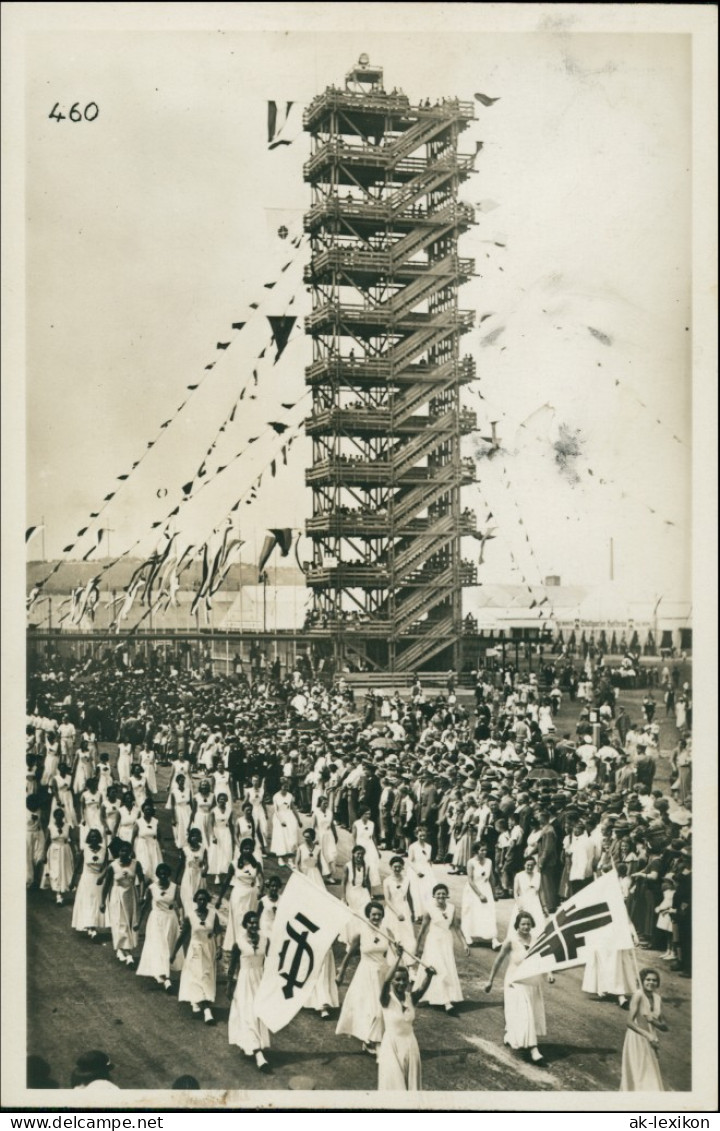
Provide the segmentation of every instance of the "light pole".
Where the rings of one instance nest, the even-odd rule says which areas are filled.
[[[260,581],[262,582],[263,590],[263,633],[267,633],[267,607],[266,600],[268,579],[268,575],[266,571],[263,571],[260,576]]]

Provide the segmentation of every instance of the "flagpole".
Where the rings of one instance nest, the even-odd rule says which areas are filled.
[[[318,885],[309,880],[307,876],[296,868],[292,868],[293,874],[300,876],[311,886],[314,892],[322,891]],[[394,946],[398,945],[398,941],[377,927],[372,927],[373,931],[381,936]],[[408,955],[411,959],[427,969],[430,966],[417,955],[412,954],[403,947],[403,954]],[[366,917],[355,911],[347,905],[345,905],[348,912],[366,925],[370,926]],[[322,892],[326,897],[334,902],[339,902],[335,896],[323,888]],[[372,900],[371,896],[368,902]],[[373,902],[380,902],[376,900]]]

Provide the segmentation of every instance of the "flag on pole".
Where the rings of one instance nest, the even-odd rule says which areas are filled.
[[[631,927],[617,874],[614,870],[606,873],[565,901],[549,919],[529,950],[525,959],[517,968],[513,981],[524,981],[530,978],[587,963],[591,951],[598,949],[627,950],[634,948]]]
[[[353,913],[343,903],[296,872],[292,874],[279,900],[262,978],[255,1001],[256,1014],[272,1033],[287,1025],[308,1000],[330,947]]]

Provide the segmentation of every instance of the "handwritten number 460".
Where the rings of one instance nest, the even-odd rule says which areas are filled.
[[[95,120],[99,114],[99,108],[95,102],[89,102],[81,113],[78,103],[73,104],[67,115],[63,114],[60,110],[59,103],[56,103],[48,117],[59,122],[68,118],[73,122],[79,122],[84,120],[90,122]]]

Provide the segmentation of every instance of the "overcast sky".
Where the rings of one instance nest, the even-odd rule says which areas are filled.
[[[215,31],[76,33],[32,36],[27,50],[27,525],[46,519],[46,556],[57,555],[111,490],[119,493],[79,547],[86,550],[98,526],[110,527],[113,556],[136,542],[149,551],[158,535],[148,528],[174,506],[251,371],[266,333],[261,309],[239,335],[230,329],[260,299],[267,314],[305,311],[308,299],[300,279],[307,246],[281,274],[295,250],[276,236],[282,221],[293,231],[311,196],[301,177],[309,137],[269,153],[266,147],[266,101],[306,103],[329,83],[339,84],[362,50],[385,69],[386,87],[400,87],[414,100],[449,95],[471,100],[477,91],[499,99],[461,136],[461,152],[485,144],[461,197],[476,205],[479,224],[461,240],[461,254],[475,257],[478,277],[461,290],[461,307],[476,310],[476,330],[461,343],[477,360],[479,381],[462,395],[485,426],[496,419],[503,452],[478,462],[479,487],[467,489],[466,500],[496,530],[479,577],[486,582],[529,580],[557,573],[570,584],[606,581],[613,538],[616,577],[634,592],[688,595],[690,533],[690,40],[682,35],[549,34],[249,33]],[[308,407],[302,377],[311,344],[299,334],[278,367],[267,364],[224,441],[228,456],[283,411],[293,428]],[[311,505],[302,480],[309,444],[299,439],[274,480],[266,473],[256,502],[237,511],[243,537],[254,547],[268,526],[300,526]],[[271,456],[271,434],[182,512],[192,541],[213,529]],[[201,378],[202,386],[129,480],[118,482]],[[56,101],[67,111],[74,101],[100,107],[95,122],[55,122],[47,117]],[[561,469],[554,446],[561,436],[575,438],[580,454]],[[481,456],[484,444],[475,436],[466,449]]]

